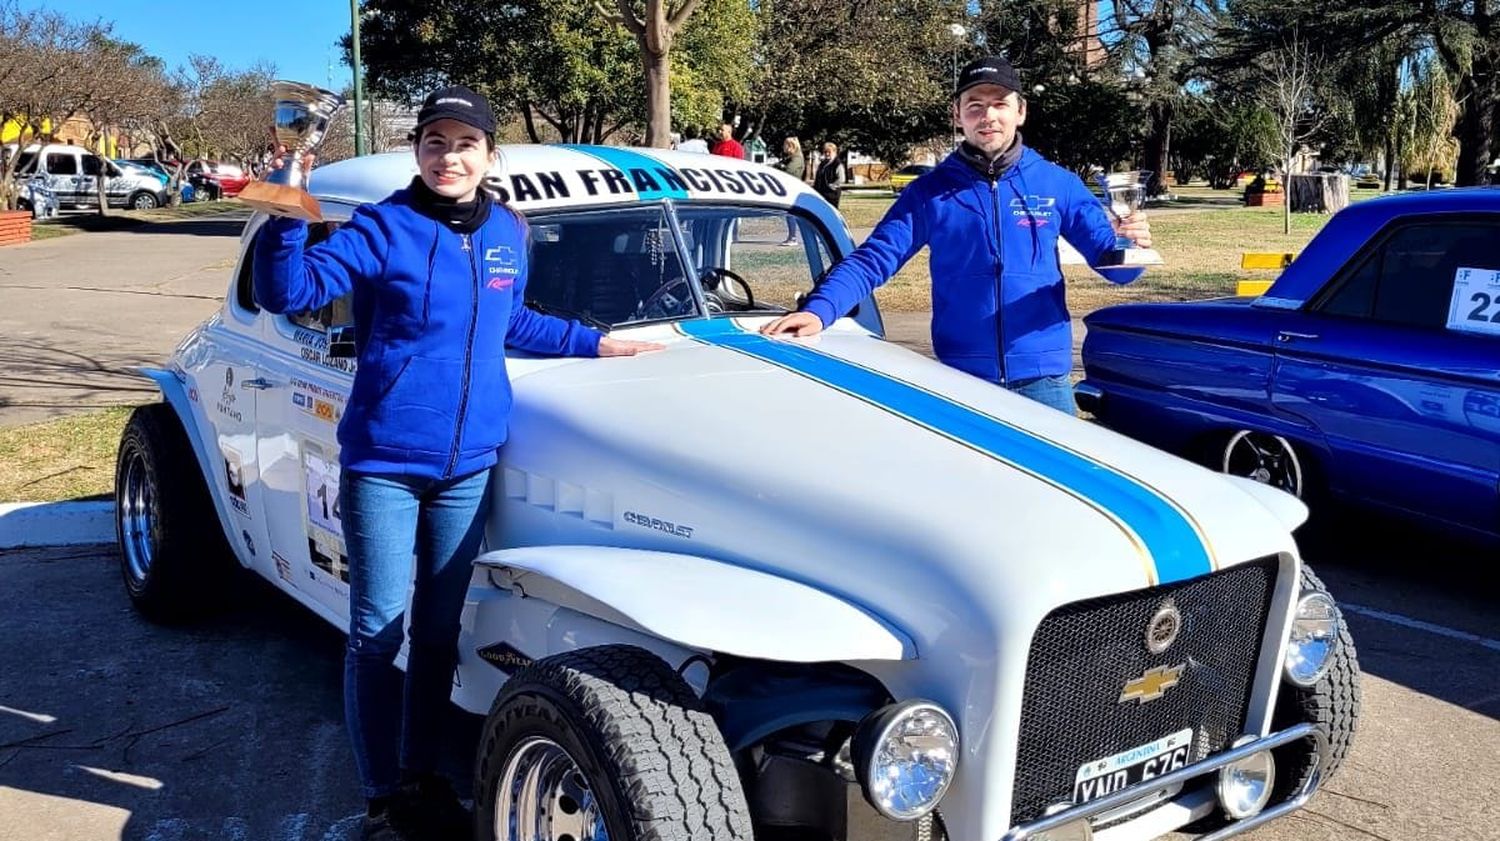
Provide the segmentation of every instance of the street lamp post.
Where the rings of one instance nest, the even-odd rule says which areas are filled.
[[[952,68],[953,84],[952,89],[957,90],[958,70],[957,61],[958,53],[968,33],[967,28],[957,22],[949,25],[948,30],[954,41],[952,53]],[[959,145],[960,137],[956,124],[952,132],[952,141],[954,149]]]
[[[359,157],[366,153],[366,145],[364,132],[362,75],[360,51],[360,19],[359,0],[350,0],[352,29],[351,34],[351,60],[353,75],[355,153]]]

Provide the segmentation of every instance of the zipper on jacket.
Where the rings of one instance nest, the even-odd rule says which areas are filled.
[[[998,179],[990,180],[995,226],[995,238],[997,254],[999,254],[995,268],[996,320],[997,359],[999,375],[999,384],[1005,385],[1007,378],[1004,348],[1003,303],[1003,266],[1004,262],[1003,243],[1003,225],[998,197]]]
[[[478,294],[480,277],[468,233],[461,234],[462,249],[468,256],[471,269],[471,308],[466,341],[460,400],[448,464],[444,472],[444,478],[450,478],[457,464],[470,390],[473,344],[477,326]]]

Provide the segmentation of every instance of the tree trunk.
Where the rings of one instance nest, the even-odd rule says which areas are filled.
[[[1475,55],[1472,72],[1459,84],[1458,97],[1464,104],[1456,130],[1459,143],[1459,153],[1456,170],[1456,186],[1462,187],[1486,184],[1487,168],[1494,155],[1490,131],[1496,121],[1496,96],[1492,89],[1494,77],[1492,62],[1486,57]]]
[[[645,145],[658,148],[670,148],[670,68],[667,53],[654,54],[643,46],[642,54],[647,86],[646,110],[647,118]]]
[[[1385,145],[1383,167],[1384,171],[1383,178],[1383,192],[1391,192],[1396,160],[1396,145],[1393,131],[1388,130]]]
[[[1166,192],[1166,174],[1169,167],[1171,123],[1174,109],[1171,103],[1165,102],[1152,103],[1149,110],[1151,125],[1145,146],[1145,168],[1151,170],[1152,174],[1148,187],[1148,195],[1156,196]]]
[[[1283,228],[1284,235],[1289,235],[1291,226],[1291,207],[1292,203],[1290,193],[1292,160],[1294,152],[1289,150],[1283,160],[1282,180]]]
[[[524,126],[530,139],[533,144],[539,144],[542,142],[538,133],[532,108],[530,102],[523,102],[520,110],[522,114]]]

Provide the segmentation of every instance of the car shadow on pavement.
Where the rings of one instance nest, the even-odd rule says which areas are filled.
[[[1500,629],[1500,616],[1493,608],[1500,599],[1500,583],[1490,573],[1498,548],[1395,522],[1372,522],[1371,515],[1343,515],[1324,519],[1311,534],[1298,534],[1305,560],[1315,570],[1341,605],[1364,672],[1500,721]]]
[[[100,216],[96,214],[82,214],[65,216],[39,224],[85,232],[124,232],[135,233],[239,237],[249,216],[249,209],[241,210],[237,209],[214,215],[176,219],[144,219],[133,216],[120,215]]]
[[[343,635],[248,573],[226,592],[203,594],[221,609],[213,619],[176,627],[155,626],[138,617],[125,595],[113,546],[0,552],[0,592],[25,595],[0,614],[0,676],[0,814],[19,837],[64,837],[81,841],[195,841],[199,839],[270,839],[274,841],[340,841],[357,837],[362,806],[343,720],[342,691]],[[450,734],[454,742],[449,770],[465,784],[472,752],[479,722],[455,709]]]

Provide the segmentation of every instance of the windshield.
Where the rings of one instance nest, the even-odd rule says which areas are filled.
[[[526,301],[536,309],[610,328],[642,322],[700,317],[704,313],[782,312],[797,308],[798,296],[807,292],[831,264],[830,247],[812,221],[778,209],[718,206],[651,205],[626,208],[536,215],[530,219],[532,246]],[[682,270],[681,252],[686,252],[692,264],[689,271]]]

